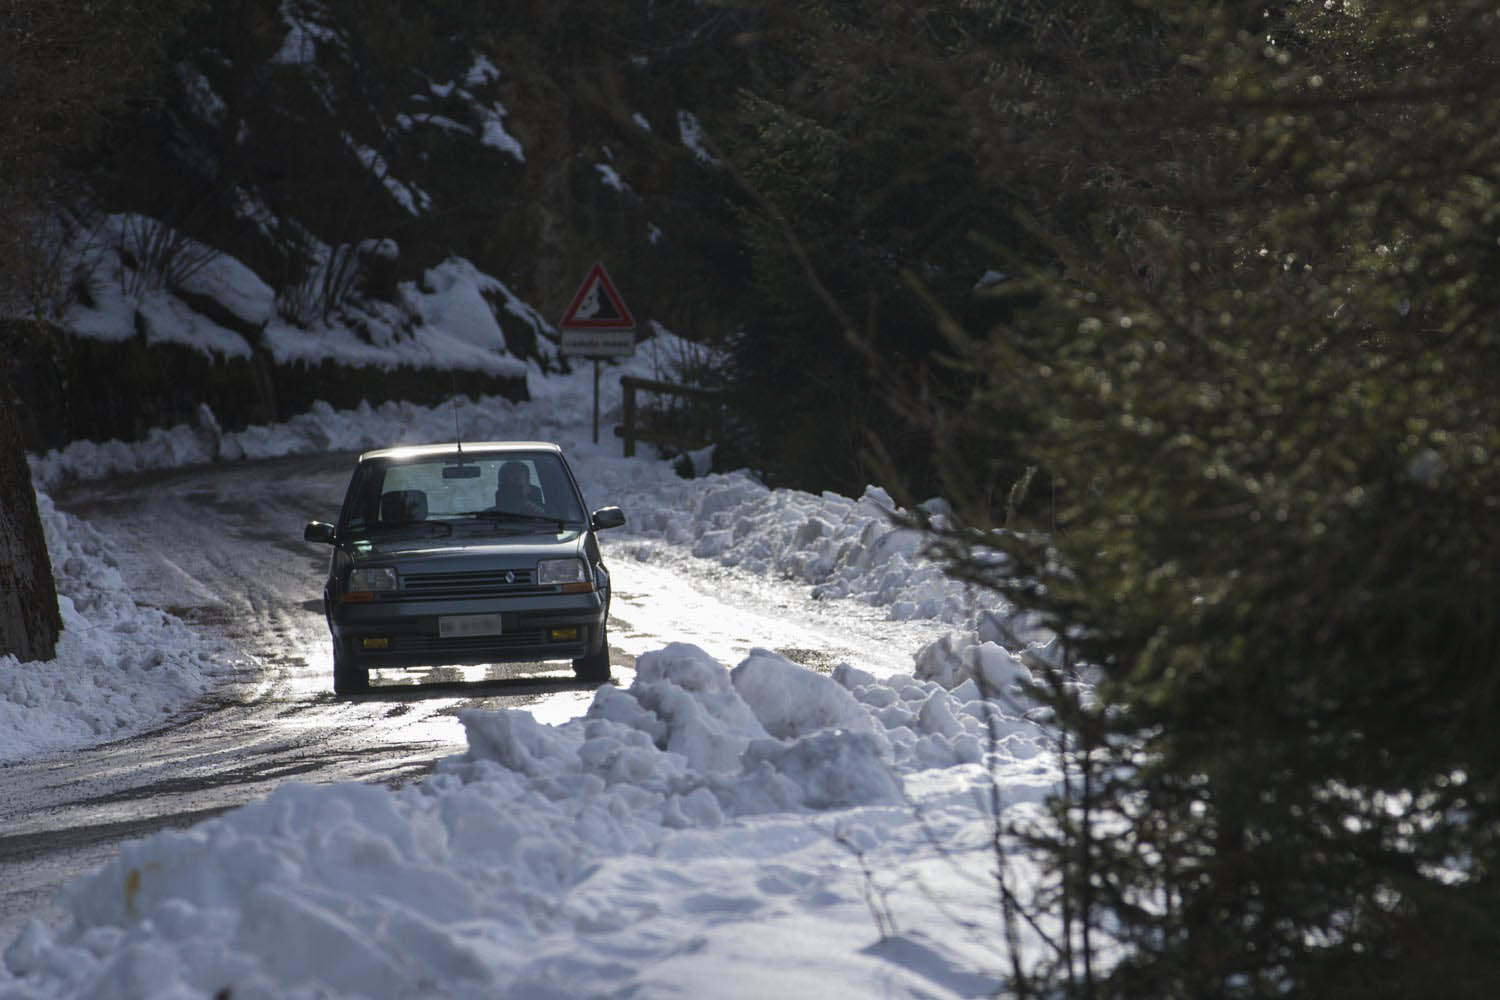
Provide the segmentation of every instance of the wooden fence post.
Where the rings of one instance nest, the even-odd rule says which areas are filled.
[[[623,393],[623,411],[622,415],[623,429],[623,457],[635,457],[635,380],[629,376],[623,376],[621,382]]]

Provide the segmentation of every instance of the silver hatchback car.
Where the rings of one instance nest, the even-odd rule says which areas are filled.
[[[610,677],[606,623],[610,598],[610,582],[595,532],[624,524],[624,514],[613,505],[589,512],[571,469],[557,445],[539,442],[486,442],[403,447],[367,452],[358,458],[336,525],[314,520],[305,527],[304,540],[333,545],[323,605],[332,637],[335,691],[342,694],[368,690],[370,668],[568,659],[580,680],[603,681]]]

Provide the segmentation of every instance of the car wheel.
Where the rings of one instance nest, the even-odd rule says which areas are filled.
[[[572,661],[575,676],[581,681],[602,682],[611,679],[607,627],[601,627],[598,645],[595,651]]]
[[[334,676],[334,690],[336,695],[346,695],[369,691],[368,669],[359,666],[352,656],[342,652],[340,643],[334,639],[333,646]]]

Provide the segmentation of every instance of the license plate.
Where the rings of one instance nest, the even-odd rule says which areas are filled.
[[[477,636],[498,635],[502,633],[502,617],[500,613],[454,616],[440,616],[438,620],[439,635],[443,638],[457,638]]]

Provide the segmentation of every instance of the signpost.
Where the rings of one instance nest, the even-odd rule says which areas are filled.
[[[560,348],[563,354],[589,357],[594,361],[593,442],[598,444],[600,362],[605,359],[632,356],[635,349],[634,318],[600,262],[596,262],[586,276],[560,322],[561,336]]]

